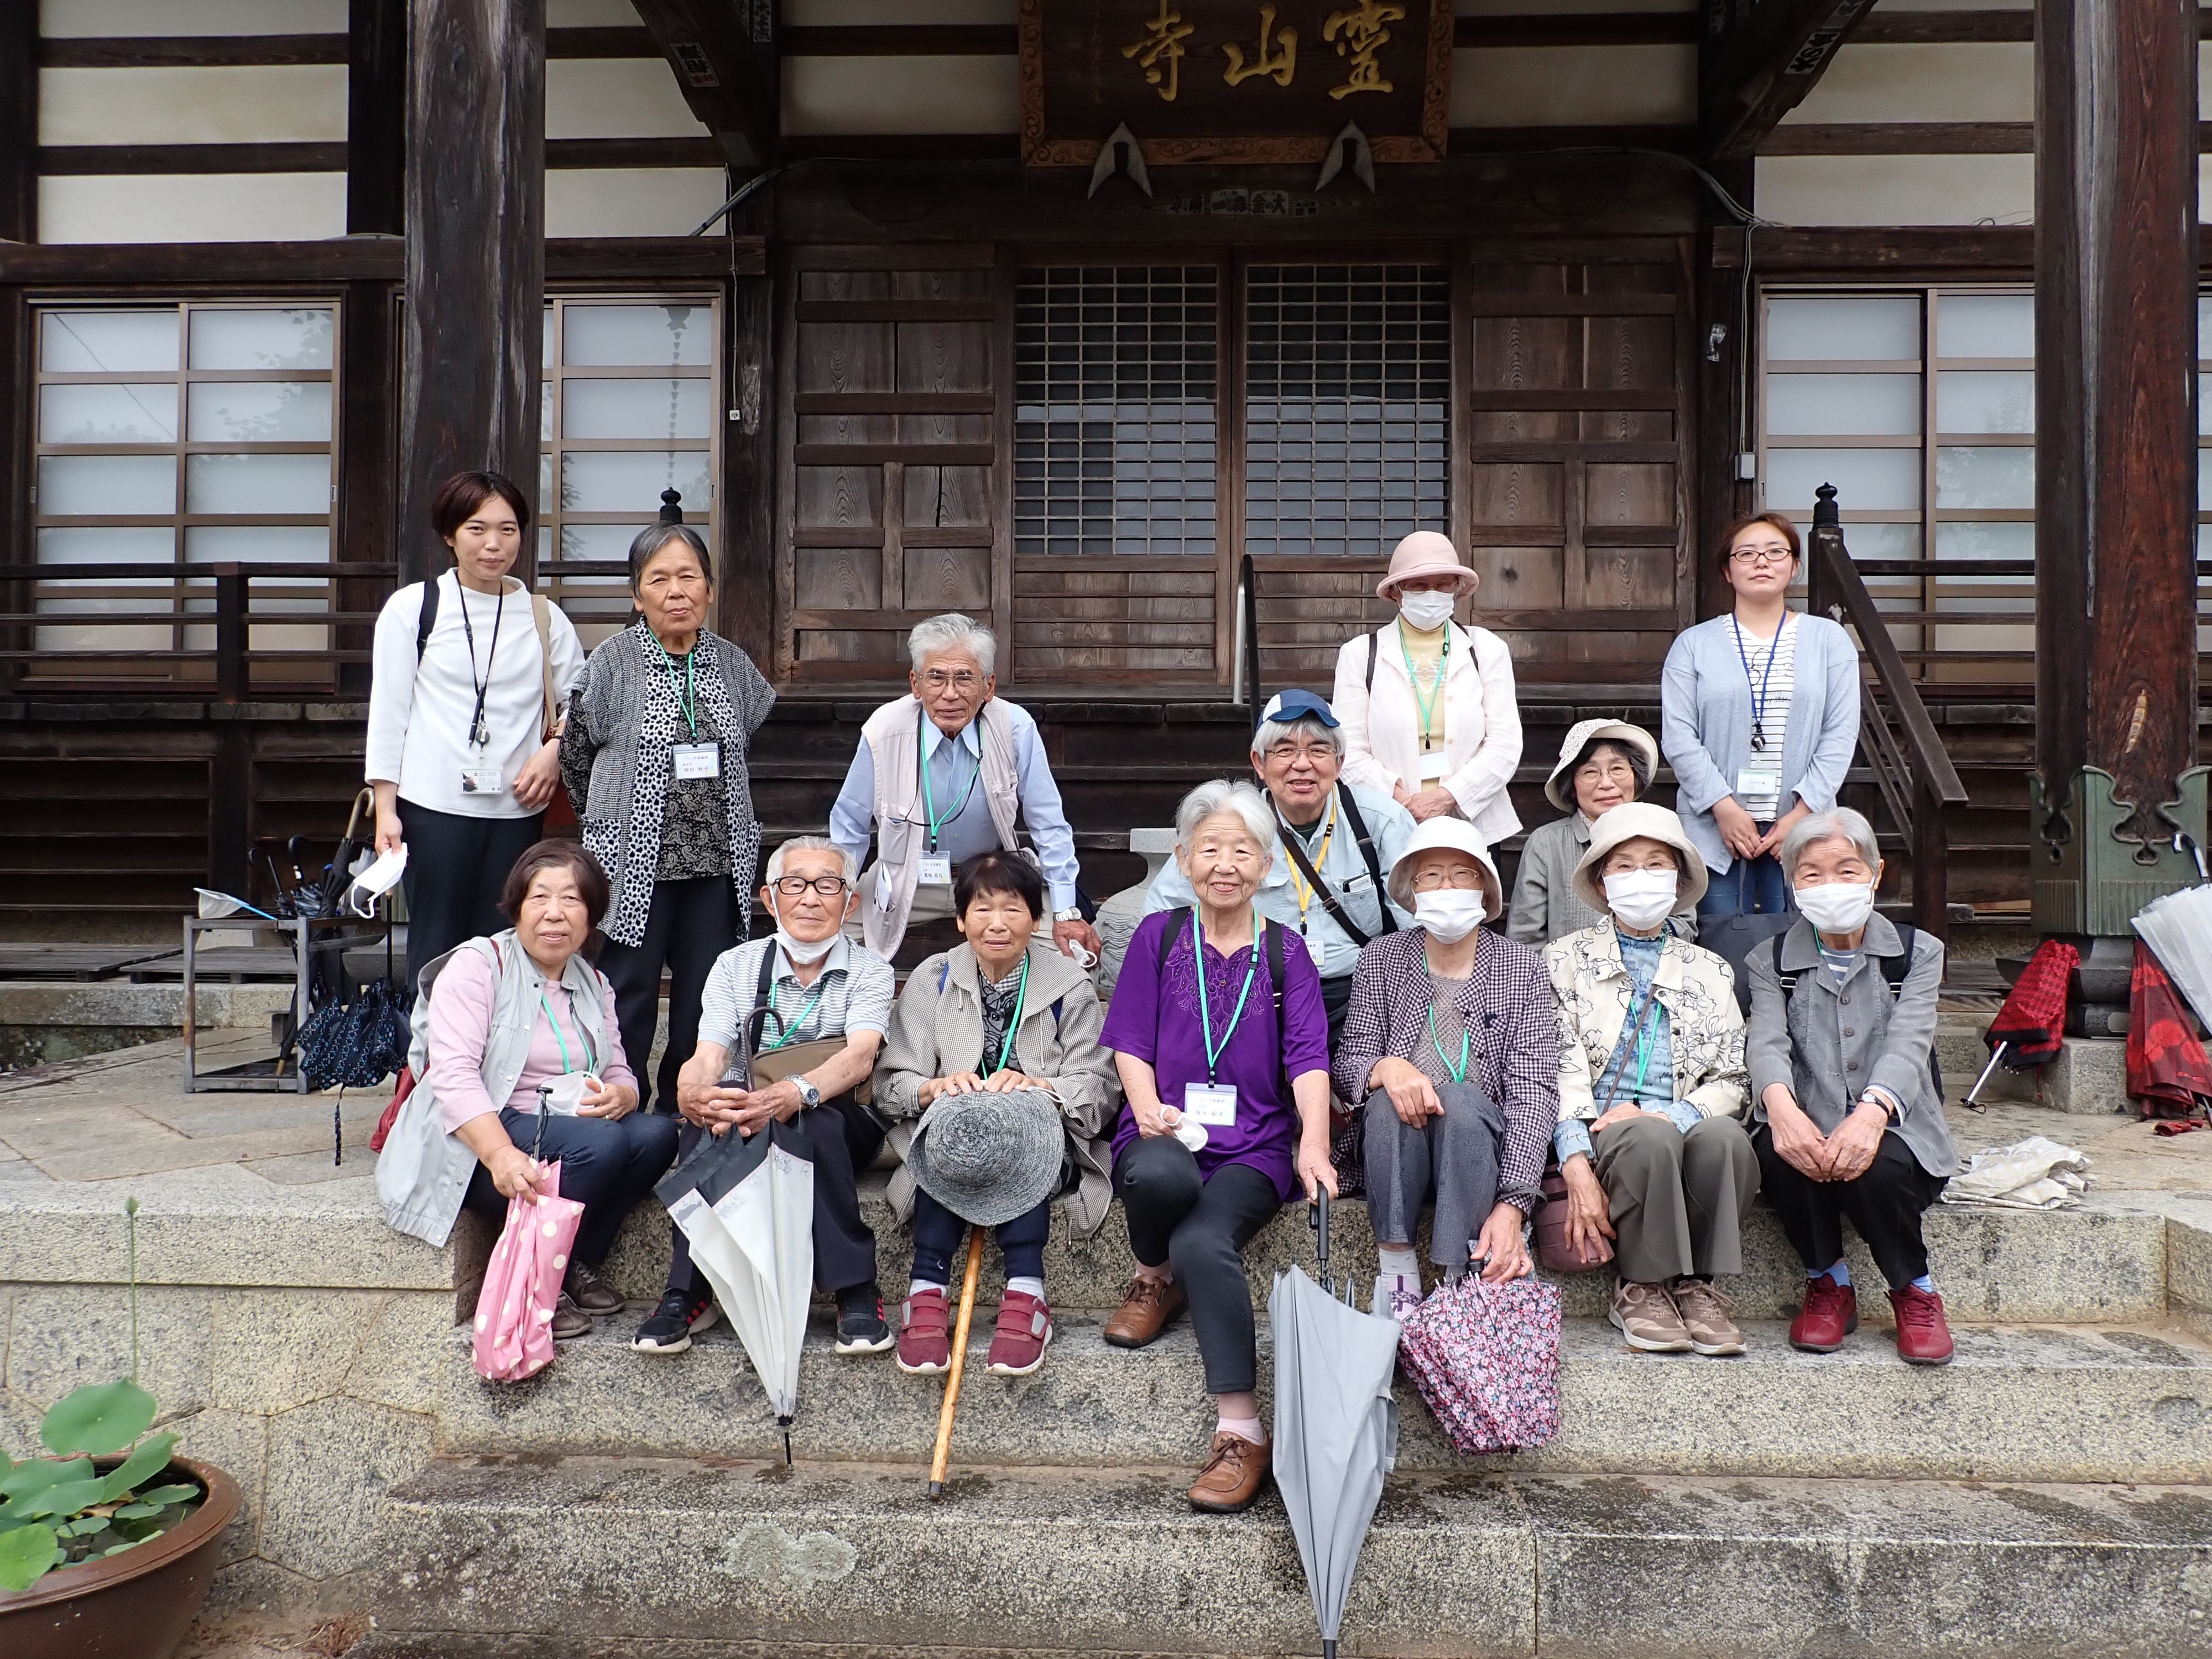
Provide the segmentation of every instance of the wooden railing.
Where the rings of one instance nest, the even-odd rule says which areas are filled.
[[[1261,698],[1258,635],[1258,602],[1254,558],[1249,552],[1241,556],[1239,568],[1237,630],[1239,643],[1237,657],[1241,670],[1234,694],[1236,702],[1250,707],[1255,718],[1264,702]]]
[[[1846,548],[1833,486],[1820,487],[1807,550],[1811,608],[1856,631],[1865,662],[1873,672],[1861,696],[1861,744],[1887,808],[1911,851],[1913,924],[1941,938],[1948,938],[1948,811],[1969,799],[1881,611]],[[1928,561],[1884,562],[1883,570],[1895,564],[1920,567]]]

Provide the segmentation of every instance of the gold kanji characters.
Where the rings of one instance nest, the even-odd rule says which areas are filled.
[[[1133,59],[1143,69],[1146,83],[1158,88],[1163,101],[1175,101],[1179,88],[1179,64],[1188,48],[1182,43],[1194,33],[1195,26],[1185,21],[1181,13],[1172,9],[1171,0],[1159,0],[1159,16],[1146,21],[1145,36],[1121,49],[1123,58]]]
[[[1235,43],[1225,43],[1222,48],[1231,62],[1223,79],[1232,87],[1256,76],[1273,77],[1279,87],[1287,88],[1291,83],[1297,59],[1297,32],[1293,28],[1274,29],[1275,6],[1263,4],[1259,10],[1260,26],[1257,54],[1248,64],[1242,47]]]
[[[1330,15],[1324,23],[1323,40],[1334,42],[1338,54],[1348,58],[1348,76],[1346,83],[1331,88],[1328,94],[1337,100],[1356,92],[1393,92],[1395,84],[1382,76],[1376,54],[1392,37],[1386,25],[1406,18],[1405,6],[1385,0],[1360,0],[1358,4]]]

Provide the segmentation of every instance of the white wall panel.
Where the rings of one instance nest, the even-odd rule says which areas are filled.
[[[724,173],[718,169],[684,168],[552,169],[546,174],[546,234],[550,237],[682,236],[690,232],[721,204],[727,193]]]
[[[39,0],[41,33],[47,37],[98,37],[109,38],[347,33],[348,0]],[[12,7],[27,0],[0,0]]]
[[[1467,48],[1454,51],[1449,124],[1454,128],[1611,125],[1667,125],[1695,121],[1697,48],[1688,46]]]
[[[1846,44],[1802,103],[1784,118],[1785,125],[1810,123],[2032,121],[2034,114],[2033,45],[2022,43]]]
[[[1018,20],[1018,0],[783,0],[781,19],[786,27],[842,27],[882,24],[943,25],[1014,25]]]
[[[1018,69],[1016,57],[1000,56],[792,58],[783,63],[782,125],[787,135],[892,135],[939,133],[1015,133],[1018,129]]]
[[[669,64],[665,59],[556,59],[547,62],[545,135],[549,139],[703,136],[708,132],[685,103]]]
[[[40,179],[39,223],[41,240],[47,243],[116,243],[321,240],[344,234],[346,182],[343,173],[46,177]]]
[[[547,22],[549,27],[639,27],[640,18],[629,0],[546,0]]]
[[[2032,223],[2034,160],[2032,155],[1981,155],[1844,156],[1760,156],[1756,162],[1756,204],[1759,216],[1789,226],[1875,226],[1968,225],[1990,220],[2001,226]]]
[[[84,145],[343,141],[348,134],[348,70],[343,64],[174,68],[47,69],[40,70],[39,143],[47,145]]]

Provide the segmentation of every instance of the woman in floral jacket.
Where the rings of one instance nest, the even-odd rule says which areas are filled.
[[[1602,1256],[1604,1239],[1616,1242],[1619,1279],[1609,1316],[1632,1348],[1715,1355],[1742,1353],[1745,1343],[1712,1277],[1741,1272],[1740,1223],[1759,1187],[1759,1165],[1741,1118],[1747,1099],[1744,1024],[1727,962],[1666,932],[1669,913],[1699,896],[1706,869],[1673,811],[1632,802],[1601,817],[1572,878],[1577,895],[1607,920],[1554,942],[1544,952],[1558,1007],[1560,1119],[1553,1140],[1567,1187],[1568,1243],[1588,1259]]]

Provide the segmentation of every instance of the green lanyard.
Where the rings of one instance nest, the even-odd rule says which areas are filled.
[[[1255,907],[1253,920],[1254,933],[1251,958],[1240,994],[1218,1045],[1214,1042],[1212,1030],[1202,933],[1196,905],[1191,910],[1194,942],[1194,957],[1197,975],[1203,1037],[1207,1060],[1209,1087],[1214,1084],[1217,1062],[1231,1039],[1240,1019],[1255,979],[1260,951],[1261,921]]]
[[[1656,969],[1655,984],[1650,993],[1646,995],[1643,1008],[1637,1020],[1635,1033],[1638,1064],[1631,1104],[1641,1100],[1651,1053],[1654,1046],[1650,1039],[1654,1023],[1653,1017],[1656,1007]],[[1626,1073],[1626,1055],[1622,1057],[1621,1073]],[[1617,1073],[1615,1091],[1617,1094],[1619,1077]]]
[[[957,803],[940,819],[935,810],[927,756],[924,750],[923,714],[917,707],[917,765],[927,822],[930,854],[935,855],[939,850],[941,829],[959,818],[968,804],[981,770],[981,763],[980,758]],[[957,743],[957,738],[945,738],[945,742]]]
[[[1432,1001],[1428,1011],[1428,1034],[1438,1059],[1455,1084],[1464,1084],[1469,1062],[1470,1034],[1463,1023],[1458,1061],[1456,1066],[1445,1054],[1437,1036],[1434,1018],[1435,1006]]]
[[[541,1006],[555,1036],[562,1059],[562,1075],[572,1074],[574,1070],[559,1022],[546,996],[544,988],[542,982],[539,993]],[[586,1049],[587,1071],[595,1070],[596,1061],[587,1030],[579,1022],[580,1036],[583,1038]],[[574,997],[571,992],[568,998],[572,1019],[574,1017]]]
[[[1419,677],[1402,626],[1400,630],[1401,643],[1410,684],[1421,719],[1422,748],[1427,750],[1437,700],[1442,696],[1449,667],[1449,631],[1448,625],[1444,632],[1438,663],[1436,684],[1426,699],[1422,696]]]
[[[696,649],[688,653],[684,660],[684,672],[679,683],[676,662],[656,637],[654,641],[663,658],[671,686],[691,739],[696,742],[697,738],[696,690],[694,678]]]
[[[812,1015],[826,991],[828,970],[825,967],[813,994],[793,1018],[785,1021],[776,1009],[775,1000],[781,977],[771,984],[768,1001],[769,1012],[776,1018],[778,1034],[775,1040],[765,1044],[761,1052],[773,1052],[791,1042]],[[772,941],[769,947],[773,951],[776,947]]]
[[[993,1073],[1006,1071],[1009,1058],[1013,1052],[1015,1039],[1025,1007],[1026,985],[1030,961],[1025,952],[1023,961],[1018,988],[1016,1004],[1004,1035],[997,1063]]]

